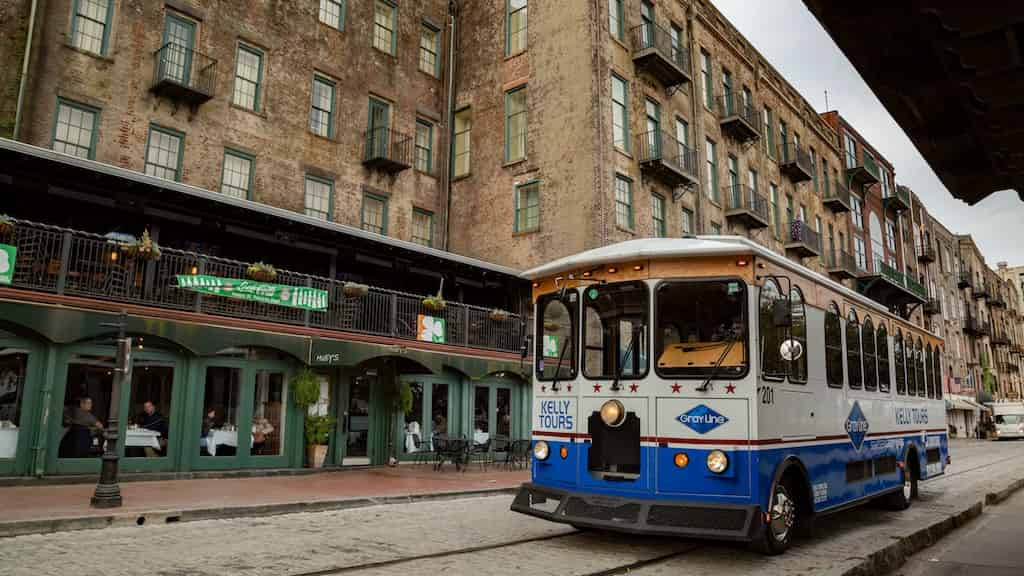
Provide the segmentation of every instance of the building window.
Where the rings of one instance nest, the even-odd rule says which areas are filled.
[[[829,177],[829,169],[827,159],[823,157],[821,160],[821,178],[823,182],[824,195],[826,198],[830,196],[831,192],[831,187]]]
[[[842,333],[841,318],[838,307],[835,302],[831,302],[826,312],[824,329],[825,339],[825,352],[827,382],[829,386],[841,388],[843,384],[843,360]]]
[[[770,205],[772,214],[771,215],[774,231],[776,237],[781,237],[781,229],[778,191],[778,187],[773,181],[770,185]]]
[[[516,186],[514,199],[515,203],[514,210],[515,214],[514,225],[514,232],[529,232],[539,230],[539,182],[534,181]]]
[[[706,156],[705,193],[708,198],[717,203],[719,200],[717,162],[716,143],[709,139],[706,139],[706,144],[705,148]]]
[[[623,40],[624,38],[623,0],[609,0],[609,30],[612,35],[619,40]]]
[[[809,152],[812,175],[813,188],[816,194],[820,193],[819,185],[818,168],[818,164],[816,152],[813,148],[809,148]]]
[[[889,219],[886,219],[886,241],[889,251],[896,252],[896,248],[897,242],[896,243],[897,226],[895,222]]]
[[[305,180],[305,187],[304,210],[306,215],[319,219],[329,221],[331,220],[331,207],[333,203],[333,191],[334,183],[330,180],[318,178],[310,175],[306,175]]]
[[[260,102],[260,90],[262,78],[262,67],[263,55],[261,51],[239,44],[237,51],[234,90],[232,100],[234,104],[243,108],[255,111],[259,110]]]
[[[471,169],[471,140],[472,116],[470,109],[464,109],[455,113],[454,122],[454,177],[461,177],[469,174]]]
[[[617,226],[629,230],[633,229],[632,187],[632,182],[629,178],[619,174],[615,174],[615,199],[616,203],[615,210]]]
[[[433,246],[433,239],[434,217],[433,213],[425,210],[414,208],[413,213],[413,222],[412,241],[421,245],[429,247]]]
[[[424,72],[433,76],[439,76],[439,59],[440,35],[438,30],[434,27],[424,22],[421,27],[420,38],[419,63],[419,69]]]
[[[383,235],[387,235],[387,212],[388,202],[386,197],[375,194],[369,192],[365,192],[363,197],[362,214],[362,220],[361,229]]]
[[[711,233],[714,235],[721,235],[722,233],[721,225],[720,224],[715,222],[711,222],[710,225]]]
[[[667,236],[665,206],[665,201],[663,197],[657,194],[652,194],[652,214],[654,234],[658,237],[663,237]]]
[[[854,236],[856,264],[859,270],[867,271],[866,245],[864,239],[859,236]]]
[[[527,93],[525,87],[521,87],[506,93],[505,152],[505,161],[510,162],[524,159],[526,155],[527,139]]]
[[[506,55],[514,55],[527,49],[527,0],[507,0],[506,39]]]
[[[612,78],[613,144],[617,147],[628,152],[630,147],[629,126],[628,97],[628,86],[625,80],[614,74],[613,73]]]
[[[687,208],[682,209],[681,217],[682,235],[693,235],[694,233],[693,223],[694,215],[693,211]]]
[[[680,27],[673,23],[670,26],[670,43],[672,50],[672,58],[674,62],[681,62],[682,52],[683,54],[685,40],[683,31]]]
[[[861,199],[856,195],[851,193],[850,198],[852,210],[853,223],[857,228],[862,229],[864,228],[863,204]]]
[[[319,21],[339,30],[344,28],[345,0],[320,0],[319,15]]]
[[[774,158],[775,152],[775,145],[773,127],[773,113],[771,107],[765,106],[763,110],[763,127],[765,138],[765,150],[769,157]]]
[[[333,115],[335,83],[319,75],[314,75],[312,89],[312,99],[310,117],[310,131],[317,135],[329,138],[333,136]]]
[[[97,125],[97,121],[99,113],[97,109],[58,98],[53,135],[52,146],[53,150],[82,158],[94,159]]]
[[[714,101],[712,75],[711,57],[709,53],[702,49],[701,52],[701,74],[702,90],[704,98],[704,105],[710,109],[713,107]]]
[[[662,153],[661,149],[660,112],[660,104],[656,101],[649,99],[645,99],[645,141],[642,145],[644,149],[642,152],[649,158],[661,158]]]
[[[426,173],[432,173],[432,160],[433,128],[432,124],[418,119],[416,123],[415,142],[415,166],[416,170]]]
[[[184,139],[184,134],[173,130],[151,125],[147,145],[145,168],[145,174],[174,181],[180,181]]]
[[[373,39],[372,46],[390,55],[395,55],[395,36],[397,16],[397,6],[389,2],[382,0],[376,0],[374,11]]]
[[[847,170],[856,168],[857,164],[857,148],[856,143],[850,135],[844,132],[843,136],[844,138],[844,147],[845,163]]]
[[[104,56],[107,52],[109,29],[113,0],[78,0],[73,3],[75,5],[72,24],[71,43],[75,48]]]
[[[225,149],[222,172],[221,193],[233,197],[243,199],[251,199],[254,165],[254,159],[251,155],[229,149]]]

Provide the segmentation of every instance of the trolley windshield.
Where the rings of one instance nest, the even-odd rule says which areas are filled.
[[[746,373],[748,364],[747,345],[747,304],[745,283],[738,279],[720,280],[683,280],[662,282],[657,288],[655,313],[656,317],[656,335],[657,373],[663,377],[698,377],[735,378]]]

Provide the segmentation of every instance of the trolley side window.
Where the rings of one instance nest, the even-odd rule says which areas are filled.
[[[891,378],[890,373],[890,352],[888,342],[886,325],[882,322],[880,322],[877,329],[876,338],[876,344],[878,360],[878,383],[879,391],[883,393],[890,393]]]
[[[925,362],[924,350],[922,341],[920,337],[918,337],[916,348],[917,383],[918,397],[926,397],[926,378],[924,366]]]
[[[536,333],[538,336],[536,344],[536,371],[538,379],[548,381],[556,379],[562,380],[575,378],[577,371],[576,337],[579,324],[577,318],[578,294],[575,290],[568,290],[563,293],[553,293],[538,298],[538,313]]]
[[[863,324],[862,330],[863,352],[864,380],[864,386],[866,390],[873,391],[877,389],[877,364],[876,339],[873,322],[870,317],[866,317]]]
[[[639,281],[590,286],[583,290],[584,317],[583,328],[584,355],[583,372],[585,377],[593,379],[615,379],[621,376],[626,379],[635,379],[645,377],[648,371],[648,341],[647,334],[649,303],[648,289],[644,283]]]
[[[843,384],[843,356],[841,315],[835,301],[829,304],[825,317],[825,329],[826,373],[828,385],[832,387],[841,388]]]
[[[799,350],[805,351],[795,359],[790,361],[789,380],[794,383],[806,383],[808,370],[807,337],[806,311],[803,295],[799,287],[794,286],[790,291],[792,323],[790,333],[792,338],[800,344]]]
[[[942,399],[944,390],[943,379],[941,367],[941,362],[942,352],[940,347],[938,345],[933,351],[933,359],[934,371],[936,379],[936,396],[938,399]]]
[[[907,383],[906,364],[904,342],[902,332],[898,327],[894,340],[894,358],[895,368],[896,390],[898,395],[905,395],[907,392]]]
[[[936,385],[933,358],[932,347],[930,343],[926,347],[926,353],[923,360],[924,360],[927,383],[927,398],[936,398],[935,389]]]
[[[910,396],[916,396],[917,392],[916,361],[917,363],[912,334],[908,331],[905,338],[907,385],[907,394]]]
[[[775,280],[770,278],[765,281],[760,290],[759,307],[759,322],[760,344],[759,349],[761,362],[762,376],[767,379],[783,379],[787,373],[787,362],[780,353],[780,346],[786,338],[786,327],[780,326],[775,322],[774,313],[776,302],[784,300],[784,296]]]
[[[860,327],[856,311],[851,309],[848,315],[846,331],[848,374],[848,383],[850,388],[859,389],[863,386],[861,358],[861,348]]]
[[[735,378],[746,374],[748,365],[746,284],[738,279],[719,280],[675,280],[662,282],[657,286],[655,344],[657,354],[656,373],[663,377],[700,377],[719,376],[723,378]]]

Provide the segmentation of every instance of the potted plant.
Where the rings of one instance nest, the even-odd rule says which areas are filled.
[[[446,307],[446,301],[439,296],[427,296],[422,301],[423,306],[429,310],[434,311],[443,311]]]
[[[490,312],[489,316],[492,321],[498,322],[502,322],[508,320],[511,314],[507,311],[499,309],[494,309]]]
[[[303,409],[305,417],[304,424],[307,460],[309,467],[314,468],[322,468],[327,452],[327,441],[333,426],[333,420],[327,415],[309,415],[308,410],[309,406],[316,404],[320,398],[320,383],[315,373],[307,368],[292,377],[289,381],[289,387],[291,396],[297,405]]]
[[[123,250],[129,255],[147,261],[156,261],[160,259],[161,255],[161,251],[159,246],[151,237],[147,228],[140,238],[134,242],[126,244]]]
[[[5,236],[13,232],[14,228],[14,224],[13,220],[5,215],[0,214],[0,236]]]
[[[273,265],[262,262],[257,262],[249,266],[247,270],[248,276],[253,280],[261,282],[273,282],[276,278],[277,273],[276,269]]]
[[[358,298],[366,296],[369,290],[368,286],[363,284],[352,282],[344,282],[342,287],[343,295],[350,298]]]

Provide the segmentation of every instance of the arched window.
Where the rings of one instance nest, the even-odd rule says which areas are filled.
[[[936,397],[940,399],[943,398],[944,388],[944,380],[942,375],[941,364],[942,351],[940,347],[937,346],[933,352],[933,361],[936,380]]]
[[[919,397],[925,397],[926,393],[925,385],[926,385],[924,366],[925,361],[923,343],[919,336],[916,343],[915,357],[917,388],[917,393]]]
[[[928,398],[935,398],[935,377],[933,359],[932,347],[929,342],[926,347],[926,352],[923,360],[925,365],[927,388],[926,394]]]
[[[908,332],[906,336],[905,346],[906,350],[907,391],[907,395],[916,396],[917,392],[916,363],[916,357],[913,338],[912,334]]]
[[[857,389],[861,388],[863,383],[862,378],[861,351],[860,328],[856,311],[852,309],[848,312],[846,331],[847,358],[848,370],[848,387]]]
[[[786,362],[780,355],[780,346],[785,337],[785,328],[776,326],[774,321],[773,310],[775,302],[785,299],[775,280],[769,278],[764,283],[760,292],[759,313],[760,335],[760,354],[763,376],[767,378],[781,379],[786,376],[787,368]]]
[[[792,338],[800,343],[802,352],[800,357],[790,362],[789,378],[791,382],[806,383],[807,379],[808,363],[807,330],[804,299],[800,288],[795,286],[790,291],[792,322],[790,333]]]
[[[866,317],[862,328],[864,380],[864,386],[866,390],[873,391],[877,389],[877,359],[875,334],[873,322],[870,317]]]
[[[898,328],[894,338],[894,357],[896,388],[897,394],[904,395],[907,393],[907,385],[906,362],[904,343],[902,330]]]
[[[880,322],[877,329],[876,338],[876,351],[878,359],[878,387],[880,392],[889,393],[891,381],[890,370],[890,353],[887,336],[887,330],[884,322]]]
[[[825,323],[824,332],[825,336],[826,370],[827,382],[829,386],[841,388],[843,384],[843,356],[841,315],[838,307],[835,302],[829,304],[825,317]]]

